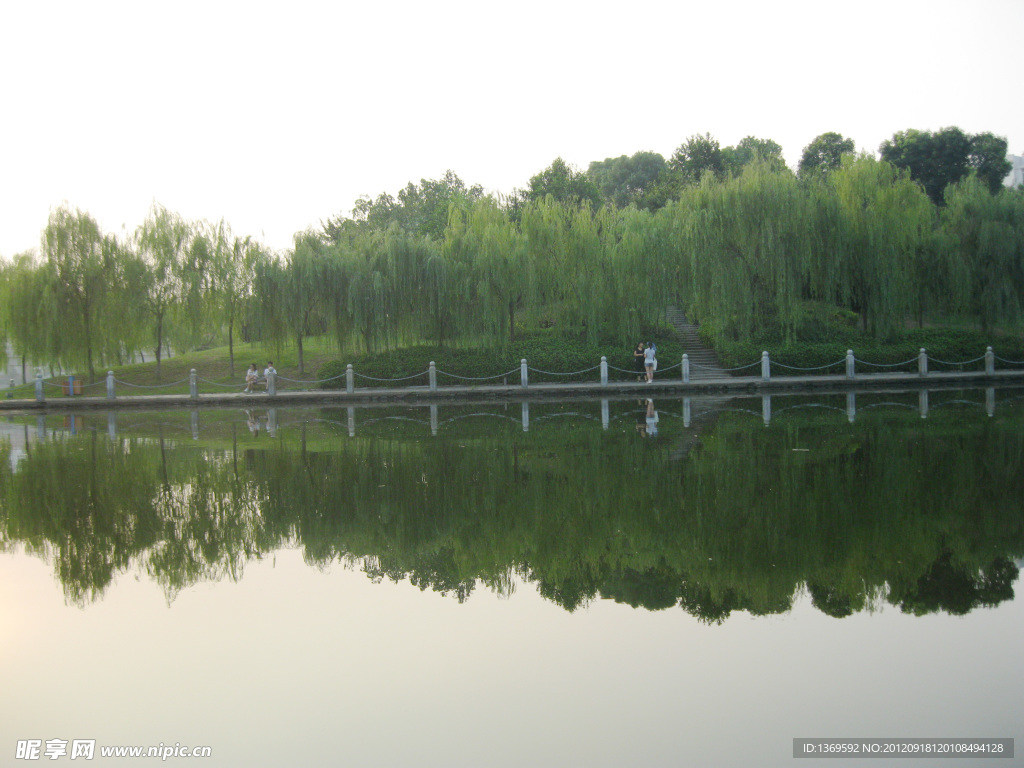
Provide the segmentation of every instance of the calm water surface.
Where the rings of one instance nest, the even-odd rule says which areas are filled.
[[[1024,403],[1019,390],[802,397],[708,398],[353,409],[273,409],[10,418],[0,426],[0,755],[12,765],[19,740],[96,740],[95,765],[132,763],[99,757],[100,745],[210,745],[212,758],[166,762],[211,765],[551,766],[816,765],[791,757],[794,737],[1019,737],[1024,686],[1024,612],[1014,594],[1024,549]],[[1016,759],[942,761],[943,765],[1024,765]]]

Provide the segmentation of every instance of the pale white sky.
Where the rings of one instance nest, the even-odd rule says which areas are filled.
[[[155,201],[189,219],[226,220],[238,235],[254,235],[274,249],[290,248],[293,234],[352,207],[358,195],[394,194],[409,181],[439,177],[450,167],[467,183],[506,194],[560,156],[582,169],[592,161],[648,149],[668,156],[690,135],[709,132],[725,147],[748,135],[776,140],[794,167],[804,146],[824,131],[838,131],[869,152],[898,130],[956,125],[970,133],[988,131],[1008,138],[1010,153],[1024,154],[1024,108],[1019,94],[1023,0],[889,0],[885,2],[603,2],[454,2],[240,2],[219,0],[27,2],[0,0],[0,257],[37,247],[51,209],[65,201],[93,215],[106,232],[134,231]]]

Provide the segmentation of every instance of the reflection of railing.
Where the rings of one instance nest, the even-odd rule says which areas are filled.
[[[747,400],[761,399],[761,411],[733,403],[735,398],[708,396],[671,398],[682,406],[681,411],[663,408],[656,409],[660,418],[681,421],[684,429],[688,429],[698,422],[710,420],[724,414],[738,414],[761,419],[765,427],[782,414],[811,409],[819,409],[845,415],[850,424],[855,422],[858,411],[885,409],[916,410],[924,420],[934,411],[946,408],[964,408],[983,409],[989,417],[994,416],[997,408],[996,388],[984,388],[984,400],[952,399],[931,403],[928,389],[918,391],[916,404],[893,400],[871,401],[858,408],[856,392],[845,393],[845,408],[829,403],[795,403],[773,410],[773,398],[791,400],[793,395],[782,396],[765,394],[741,398]],[[565,419],[599,423],[605,432],[617,421],[636,418],[644,410],[635,408],[612,415],[610,399],[601,398],[599,416],[577,410],[540,414],[531,416],[530,401],[519,401],[519,417],[491,411],[477,411],[441,418],[441,409],[459,407],[433,404],[408,408],[428,408],[429,418],[421,419],[413,416],[387,414],[358,420],[359,427],[365,430],[379,424],[402,422],[429,427],[430,435],[437,435],[444,427],[471,420],[488,419],[520,425],[524,433],[539,424]],[[365,409],[346,405],[347,418],[345,422],[320,417],[279,423],[278,407],[268,407],[263,414],[256,415],[256,408],[245,410],[250,426],[255,422],[258,430],[273,438],[288,430],[314,424],[325,424],[346,429],[351,438],[357,434],[357,412],[374,413],[376,409]],[[200,436],[200,410],[191,409],[189,426],[171,421],[135,422],[126,429],[136,433],[145,426],[187,433],[196,441]],[[117,414],[111,411],[106,414],[108,435],[112,440],[118,436]],[[47,431],[45,417],[41,415],[37,417],[37,440],[45,439]],[[998,403],[1008,405],[1024,399],[1024,393],[1001,398]],[[79,422],[72,420],[68,431],[72,434],[81,429]]]
[[[433,392],[439,390],[439,375],[460,382],[480,383],[501,381],[505,385],[518,374],[518,386],[525,389],[530,387],[531,373],[559,382],[571,380],[575,383],[586,382],[581,378],[598,370],[600,386],[609,386],[611,371],[635,377],[639,371],[620,368],[609,364],[604,355],[598,365],[574,371],[551,371],[530,367],[526,359],[522,359],[519,368],[484,377],[467,377],[437,369],[433,360],[425,371],[405,376],[385,378],[358,373],[349,363],[344,374],[327,378],[306,380],[286,378],[272,371],[259,380],[268,396],[274,396],[291,385],[310,385],[317,390],[344,377],[346,393],[355,392],[357,378],[374,384],[410,388],[417,380],[425,383],[418,386]],[[768,351],[763,352],[760,360],[750,364],[721,370],[725,374],[733,374],[760,366],[760,376],[738,377],[729,375],[728,379],[771,381],[773,367],[804,374],[842,369],[841,373],[827,374],[838,380],[853,380],[858,378],[857,365],[876,371],[868,376],[889,373],[915,374],[925,379],[935,365],[944,370],[931,372],[983,373],[987,377],[995,377],[997,362],[1013,371],[1024,373],[1024,362],[1009,360],[995,355],[991,346],[984,355],[968,360],[952,362],[930,357],[922,347],[917,356],[897,363],[875,363],[857,358],[852,350],[847,350],[846,357],[822,366],[800,367],[772,361]],[[226,391],[243,392],[242,384],[216,382],[199,376],[194,368],[188,378],[165,384],[141,385],[115,379],[113,371],[107,373],[106,388],[107,399],[116,399],[118,385],[134,390],[156,391],[180,387],[188,382],[190,398],[199,398],[200,384]],[[82,394],[85,389],[102,386],[102,382],[85,385],[71,377],[61,383],[44,381],[40,372],[36,380],[35,390],[37,402],[45,402],[45,387],[55,388],[70,396]],[[679,367],[681,383],[689,384],[691,368],[706,368],[690,362],[687,354],[683,354],[681,361],[672,365],[659,367],[658,376]],[[968,371],[972,366],[977,367],[980,362],[984,368]]]

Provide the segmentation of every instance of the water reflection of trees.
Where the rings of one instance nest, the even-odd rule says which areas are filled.
[[[15,470],[0,456],[0,540],[51,557],[69,600],[81,603],[96,599],[118,573],[140,568],[161,584],[169,596],[198,581],[240,577],[246,562],[283,546],[301,546],[309,564],[356,563],[370,578],[403,580],[465,600],[479,583],[504,592],[519,578],[536,583],[541,595],[571,610],[599,597],[653,610],[678,606],[709,624],[722,621],[737,609],[761,616],[786,611],[804,590],[818,609],[838,618],[887,602],[913,615],[941,611],[957,614],[1012,598],[1017,569],[1012,560],[1024,553],[1024,517],[1021,513],[1024,430],[1016,414],[991,419],[863,417],[848,427],[810,411],[764,429],[739,414],[723,414],[682,460],[673,457],[672,443],[689,434],[663,420],[658,450],[629,432],[611,433],[567,426],[424,440],[376,437],[306,439],[305,430],[251,449],[170,447],[161,434],[112,441],[94,433],[36,443]]]

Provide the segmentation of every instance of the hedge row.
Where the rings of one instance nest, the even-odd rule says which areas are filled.
[[[502,349],[457,349],[435,346],[418,346],[326,363],[316,374],[323,389],[344,389],[347,364],[352,363],[357,386],[427,386],[429,362],[435,361],[440,385],[519,382],[520,361],[526,358],[532,383],[598,381],[601,356],[607,356],[611,381],[625,381],[634,378],[632,349],[622,349],[565,338],[552,334],[537,334]],[[759,370],[746,367],[760,360],[762,351],[768,349],[775,375],[842,374],[847,349],[854,349],[858,372],[869,373],[882,370],[916,371],[918,351],[923,347],[929,354],[929,370],[983,370],[982,356],[989,344],[1002,359],[1024,363],[1024,341],[1016,337],[987,340],[980,332],[944,329],[916,329],[905,332],[899,340],[883,343],[857,334],[844,340],[786,345],[751,341],[721,343],[715,348],[723,368],[745,368],[736,375],[759,375]],[[678,376],[678,365],[685,350],[667,328],[650,338],[658,345],[659,370],[673,369]],[[966,365],[945,365],[966,361],[976,361]]]
[[[439,385],[519,382],[521,359],[527,359],[531,383],[598,381],[601,357],[606,356],[610,367],[609,379],[615,381],[634,379],[632,349],[614,348],[560,337],[550,334],[526,339],[499,350],[477,349],[454,349],[435,346],[417,346],[371,355],[363,355],[347,361],[331,361],[322,366],[317,374],[324,389],[344,389],[346,367],[351,362],[356,378],[356,386],[386,386],[390,384],[409,386],[426,385],[429,362],[436,362]],[[684,350],[679,343],[671,338],[667,330],[651,339],[657,344],[659,364],[663,366],[680,362]]]
[[[948,329],[915,329],[904,332],[898,340],[883,342],[864,337],[824,343],[807,343],[766,345],[748,341],[729,342],[718,346],[717,352],[723,367],[730,368],[749,364],[760,359],[763,350],[768,350],[772,363],[793,368],[785,371],[786,375],[838,373],[842,371],[847,349],[852,349],[858,362],[857,371],[867,373],[874,372],[877,366],[885,366],[892,371],[915,371],[920,348],[925,348],[929,358],[929,371],[983,370],[983,357],[988,346],[992,346],[995,354],[1005,360],[1024,362],[1024,342],[1019,338],[988,338],[979,332]],[[803,370],[823,367],[830,366],[825,370]]]

